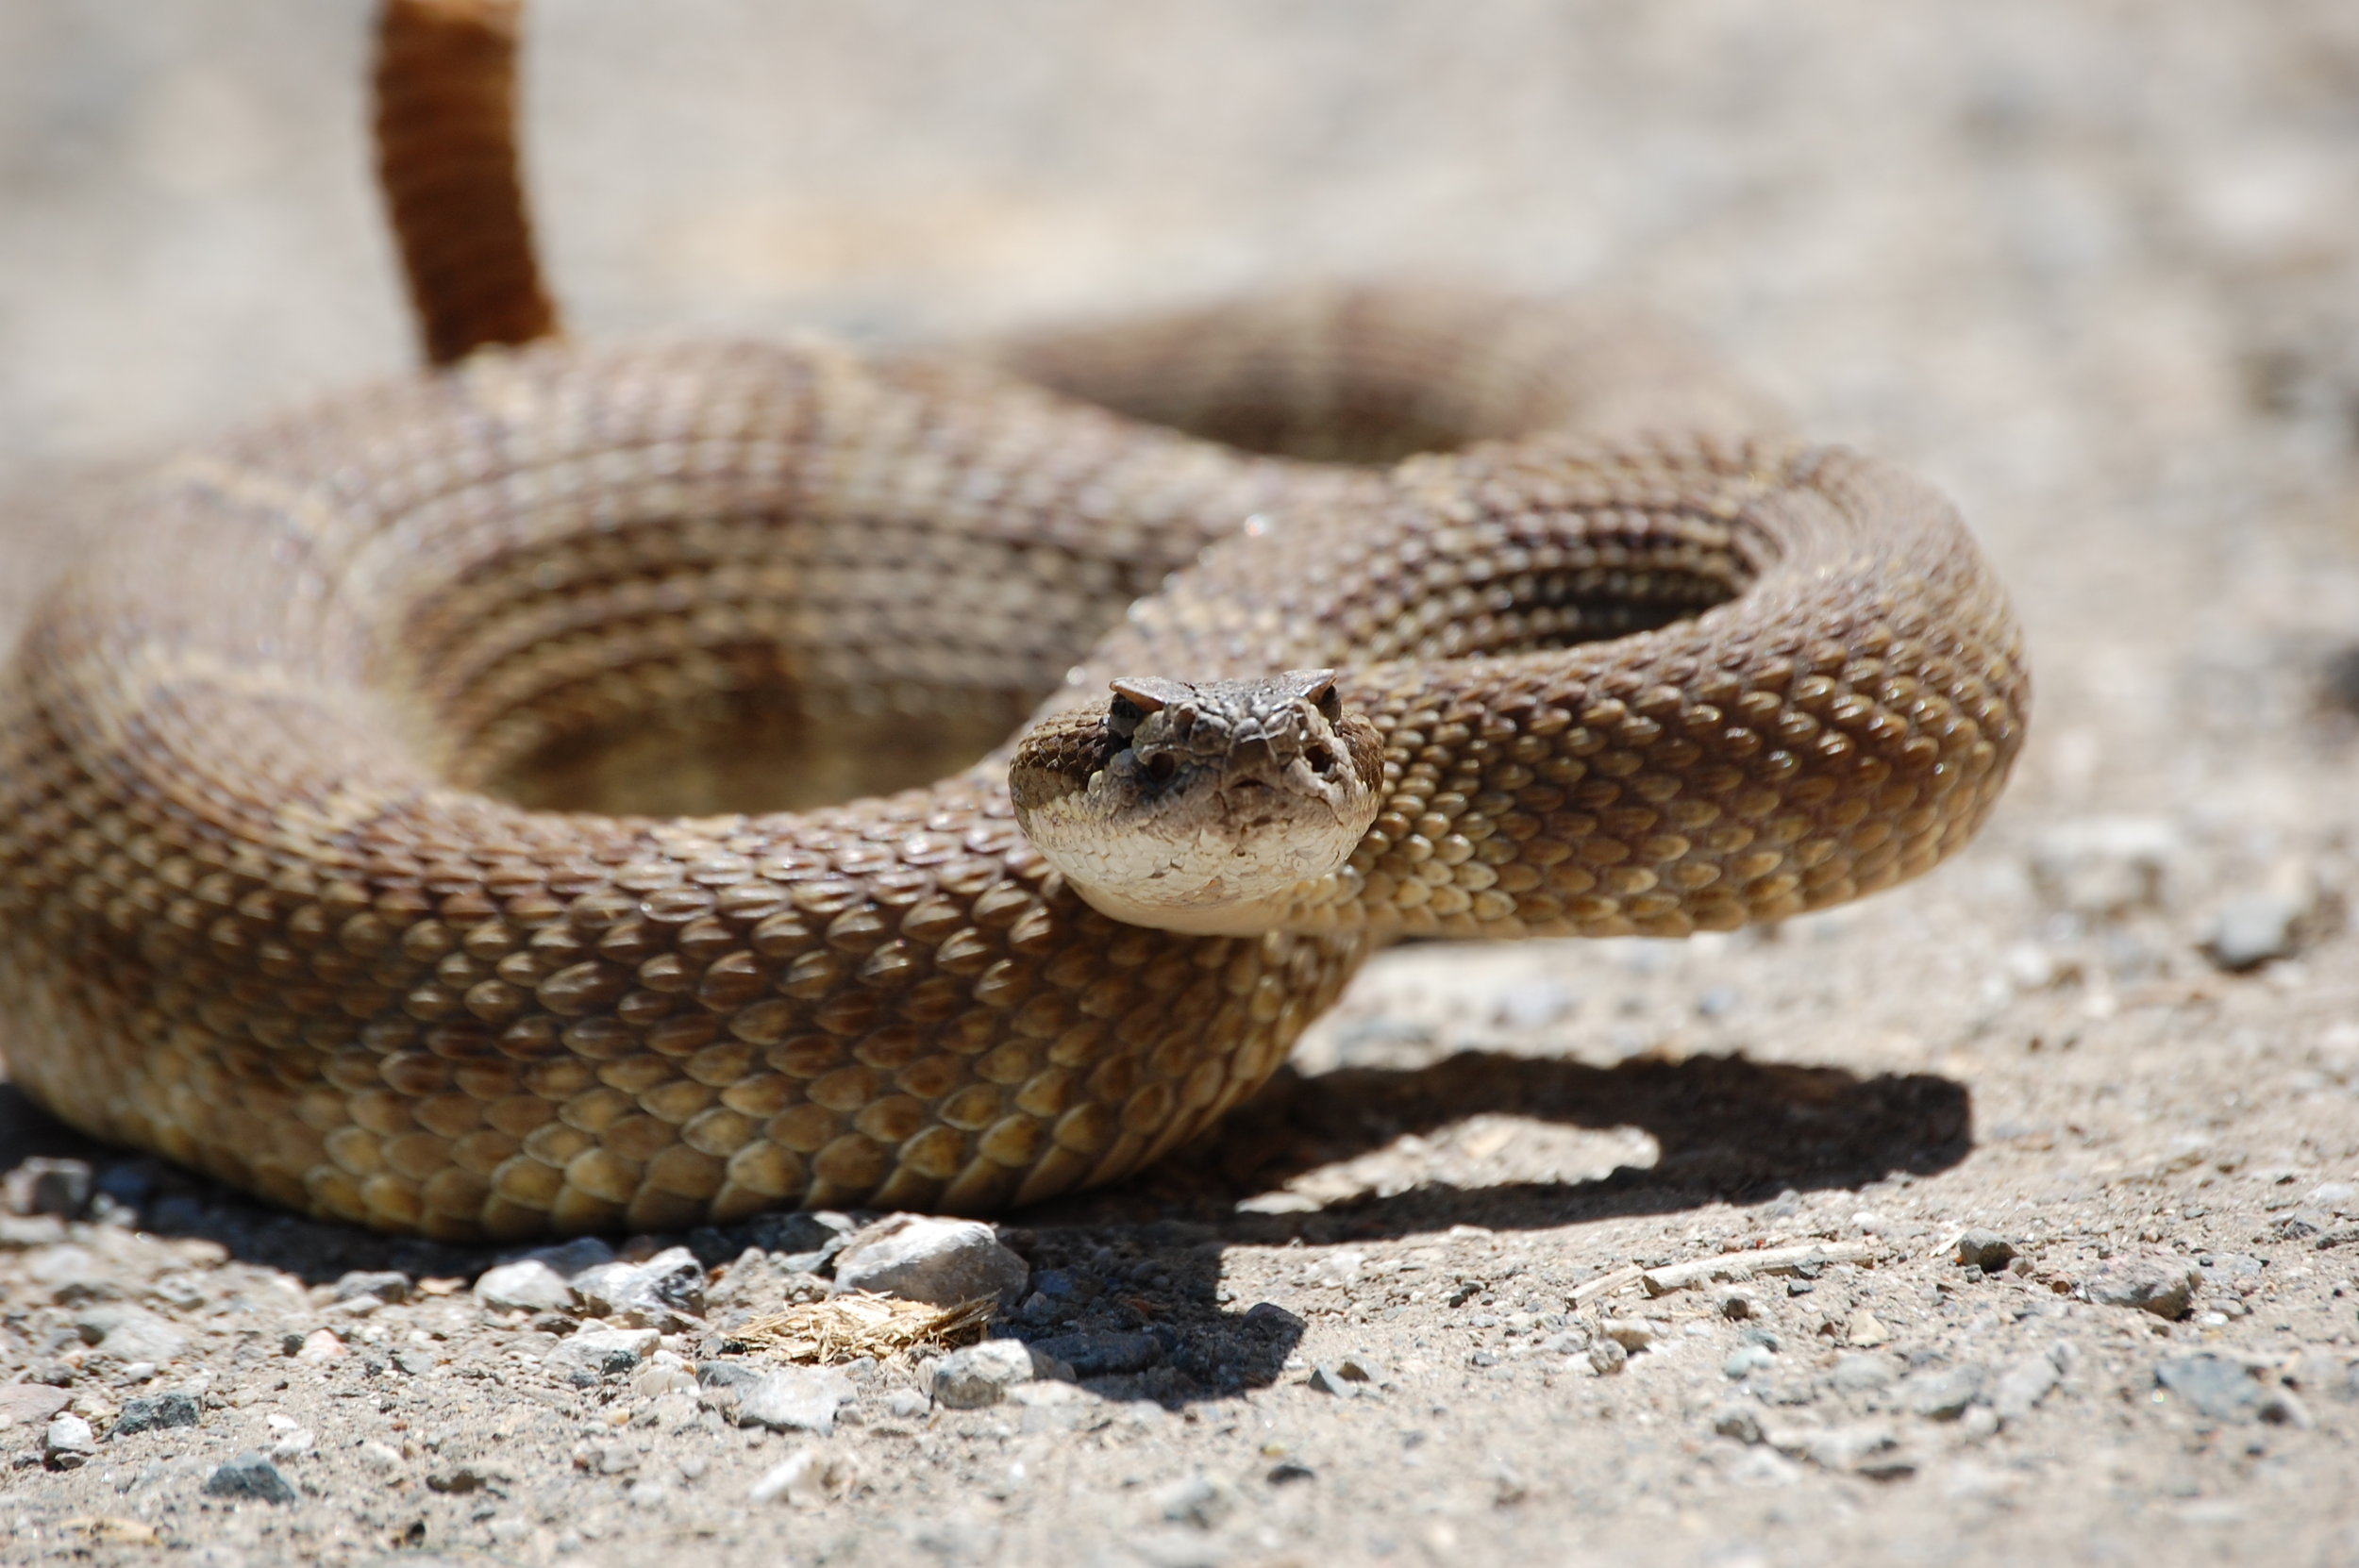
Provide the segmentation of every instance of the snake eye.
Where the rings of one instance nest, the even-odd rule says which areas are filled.
[[[1309,694],[1318,713],[1330,724],[1341,722],[1342,710],[1340,697],[1333,683],[1330,681],[1318,690]]]

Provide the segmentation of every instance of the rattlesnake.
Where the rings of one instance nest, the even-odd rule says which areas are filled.
[[[1348,288],[1017,341],[981,361],[731,341],[586,349],[543,340],[553,320],[529,267],[450,308],[435,350],[457,362],[196,447],[157,468],[42,608],[0,686],[0,1037],[15,1081],[67,1120],[313,1213],[451,1238],[688,1226],[794,1204],[988,1210],[1124,1175],[1201,1130],[1263,1082],[1372,949],[1395,935],[1682,934],[1812,909],[1918,874],[1970,837],[2000,788],[2024,730],[2027,672],[2007,604],[1953,511],[1923,485],[1871,459],[1785,441],[1714,372],[1661,335],[1589,307],[1419,289]],[[1009,757],[1039,832],[1105,907],[1162,918],[1106,876],[1108,833],[1160,785],[1153,752],[1235,719],[1240,679],[1279,770],[1323,745],[1367,788],[1365,830],[1252,894],[1196,936],[1110,919],[1017,827]],[[582,771],[580,754],[640,724],[673,744],[728,722],[803,748],[801,789],[953,770],[942,782],[802,810],[618,817],[548,808],[608,792],[738,797],[783,748],[730,742],[703,772],[643,745],[639,773]],[[505,138],[504,6],[420,0],[391,8],[389,28],[473,20],[486,92],[448,96]],[[427,319],[453,290],[421,260],[420,219],[403,229]],[[396,215],[468,205],[394,179]],[[1040,703],[1029,742],[960,767]],[[477,173],[512,203],[512,170],[494,158]]]

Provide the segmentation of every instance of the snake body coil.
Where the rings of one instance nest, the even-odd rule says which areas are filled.
[[[453,1239],[687,1226],[793,1204],[986,1210],[1113,1178],[1159,1157],[1255,1090],[1374,947],[1394,935],[1681,934],[1815,909],[1919,873],[1970,836],[1999,790],[2022,734],[2025,668],[2007,606],[1952,510],[1914,480],[1856,455],[1741,437],[1743,400],[1673,350],[1579,311],[1426,292],[1362,291],[1029,342],[1002,358],[1062,392],[1274,447],[1370,456],[1405,443],[1470,442],[1387,469],[1255,454],[1146,424],[982,367],[747,343],[493,352],[194,450],[161,468],[45,605],[0,685],[0,1039],[14,1080],[64,1118],[310,1212]],[[1101,715],[1112,677],[1250,678],[1317,666],[1382,742],[1377,818],[1342,866],[1258,911],[1248,932],[1194,936],[1117,922],[1086,904],[1016,827],[1004,751],[930,786],[795,812],[618,817],[566,810],[564,759],[607,737],[698,709],[772,725],[820,759],[889,746],[918,777],[971,756],[1049,692],[1023,757],[1031,794],[1066,799],[1122,746]]]

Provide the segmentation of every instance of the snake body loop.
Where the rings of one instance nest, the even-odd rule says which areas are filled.
[[[1680,934],[1816,909],[1917,874],[1970,837],[2000,788],[2023,733],[2026,669],[2005,601],[1952,510],[1916,481],[1866,458],[1790,443],[1685,350],[1596,310],[1430,291],[1350,290],[1023,341],[983,365],[745,342],[487,351],[192,450],[159,468],[46,603],[0,682],[0,1039],[13,1079],[65,1119],[312,1213],[450,1239],[687,1226],[794,1204],[990,1210],[1125,1175],[1195,1135],[1262,1083],[1373,948],[1395,935]],[[1059,799],[1108,760],[1107,682],[1327,671],[1382,744],[1378,817],[1339,871],[1287,891],[1241,933],[1192,936],[1117,922],[1093,909],[1017,829],[1008,763]],[[730,809],[897,776],[915,786],[800,810]],[[711,727],[790,743],[724,749],[700,772],[670,748]],[[611,815],[557,807],[670,792],[698,815]],[[584,768],[649,731],[667,740],[621,775]],[[1438,443],[1459,448],[1385,467],[1318,460]],[[1024,748],[970,759],[1036,709]]]

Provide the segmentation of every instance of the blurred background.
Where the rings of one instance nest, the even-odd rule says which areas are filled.
[[[554,285],[578,334],[816,328],[912,340],[1317,276],[1415,270],[1633,293],[1691,324],[1822,436],[1866,445],[1921,470],[1959,497],[2018,592],[2040,651],[2041,719],[2028,787],[2125,804],[2214,782],[2234,748],[2193,759],[2174,739],[2206,718],[2234,726],[2304,722],[2319,665],[2359,623],[2359,539],[2349,523],[2359,366],[2359,7],[2343,0],[2003,0],[1906,8],[1872,0],[545,0],[527,22],[527,162]],[[0,0],[0,494],[38,495],[56,475],[143,456],[222,425],[413,362],[363,142],[367,8],[360,0]],[[0,607],[29,592],[51,511],[19,500],[0,535]]]

